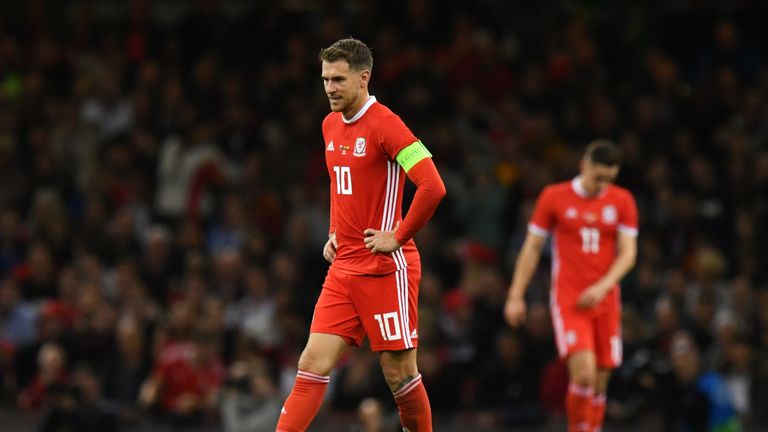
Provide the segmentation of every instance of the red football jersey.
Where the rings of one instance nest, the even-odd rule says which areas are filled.
[[[553,260],[552,265],[552,300],[562,304],[574,304],[583,290],[604,276],[612,264],[617,253],[617,238],[619,231],[635,237],[638,233],[638,221],[637,210],[634,198],[628,190],[611,184],[599,196],[589,197],[581,184],[581,179],[577,177],[571,181],[560,183],[546,187],[539,196],[534,213],[528,225],[529,232],[545,237],[552,233]],[[612,289],[604,301],[607,303],[617,302],[619,298],[618,289]]]
[[[349,274],[386,274],[417,260],[419,256],[414,241],[410,240],[393,254],[373,254],[364,246],[365,229],[391,230],[402,219],[401,210],[405,173],[396,160],[397,153],[418,140],[398,116],[371,96],[358,113],[352,119],[345,119],[340,112],[332,112],[325,119],[322,126],[327,166],[330,178],[331,232],[335,231],[338,244],[337,254],[332,266]]]

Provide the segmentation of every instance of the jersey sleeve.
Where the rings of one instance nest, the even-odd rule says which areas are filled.
[[[619,219],[618,230],[623,233],[635,237],[638,235],[638,212],[635,200],[631,193],[627,191],[625,198],[623,201],[622,206],[619,212]]]
[[[378,133],[382,150],[386,153],[390,160],[396,160],[398,153],[405,148],[419,140],[403,122],[399,116],[393,114],[382,119],[378,129]]]
[[[528,224],[528,231],[539,236],[544,237],[549,236],[551,230],[554,225],[555,214],[553,206],[553,200],[550,192],[548,188],[545,188],[538,197],[533,214]]]
[[[431,158],[422,159],[422,160],[407,171],[409,179],[417,186],[417,189],[407,214],[405,218],[395,233],[395,237],[399,244],[403,245],[419,230],[427,223],[434,213],[439,203],[447,193],[443,182]]]

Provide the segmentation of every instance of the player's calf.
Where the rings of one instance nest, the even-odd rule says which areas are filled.
[[[422,381],[421,375],[418,375],[411,379],[402,381],[399,390],[392,392],[399,410],[400,420],[404,431],[415,432],[432,432],[432,424],[431,409],[427,393]]]
[[[405,431],[414,432],[432,432],[432,424],[431,409],[427,393],[416,365],[416,349],[394,352],[383,352],[381,358],[382,371],[396,401],[399,411],[401,423]]]

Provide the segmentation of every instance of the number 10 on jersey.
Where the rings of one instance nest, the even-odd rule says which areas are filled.
[[[336,178],[336,186],[337,194],[344,195],[352,195],[352,184],[350,167],[346,166],[333,166]]]

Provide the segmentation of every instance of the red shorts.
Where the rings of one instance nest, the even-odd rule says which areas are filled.
[[[395,351],[418,347],[418,292],[421,275],[420,261],[416,261],[393,273],[382,275],[358,275],[342,273],[331,267],[324,282],[322,291],[316,304],[310,332],[333,334],[343,337],[349,345],[359,346],[367,334],[372,351]]]
[[[561,359],[565,359],[570,355],[578,351],[587,350],[595,353],[598,368],[616,368],[622,363],[621,315],[619,303],[603,302],[591,310],[580,310],[573,303],[561,305],[553,301],[550,306],[558,351]]]

